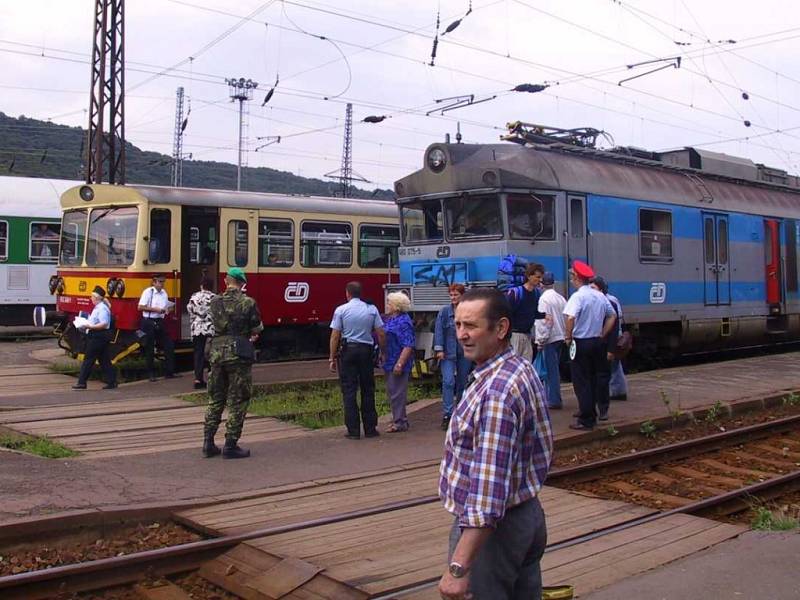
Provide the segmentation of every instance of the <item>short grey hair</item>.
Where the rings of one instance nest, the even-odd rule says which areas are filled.
[[[401,292],[393,292],[388,294],[386,299],[387,307],[390,304],[394,306],[400,313],[407,313],[411,307],[411,300],[407,295]]]

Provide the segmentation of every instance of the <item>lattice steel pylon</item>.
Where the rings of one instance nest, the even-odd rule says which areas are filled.
[[[91,94],[87,138],[86,183],[101,183],[105,174],[108,183],[125,184],[124,85],[124,0],[95,0],[94,31],[91,76]],[[103,132],[107,115],[108,133]]]
[[[340,183],[341,197],[350,197],[353,181],[370,182],[352,170],[352,103],[347,103],[346,108],[345,126],[342,161],[340,169],[324,175],[327,177],[338,179]]]
[[[184,118],[183,114],[184,102],[184,88],[178,86],[176,96],[176,104],[175,125],[173,146],[172,179],[172,185],[178,187],[182,185],[183,139]]]

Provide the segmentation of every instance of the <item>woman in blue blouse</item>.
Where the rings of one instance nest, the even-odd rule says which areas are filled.
[[[410,317],[407,313],[410,308],[410,301],[407,295],[400,292],[394,292],[387,296],[386,307],[387,313],[384,322],[384,329],[386,336],[386,352],[383,367],[385,374],[387,393],[392,412],[393,422],[386,431],[390,433],[407,431],[409,427],[406,411],[407,391],[410,371],[412,367],[415,345],[414,327]]]
[[[91,293],[91,299],[94,307],[88,319],[88,323],[85,327],[87,335],[85,357],[82,363],[77,383],[71,387],[76,390],[83,390],[87,388],[87,381],[96,360],[99,360],[106,384],[102,389],[113,389],[117,387],[116,374],[110,359],[109,345],[111,341],[111,313],[110,304],[105,297],[105,290],[97,285]]]

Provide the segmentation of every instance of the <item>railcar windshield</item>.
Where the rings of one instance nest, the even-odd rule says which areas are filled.
[[[119,208],[109,208],[93,209],[89,224],[86,259],[87,266],[123,266],[133,264],[134,257],[138,212],[138,207],[121,207]]]
[[[443,238],[443,220],[441,200],[426,200],[401,206],[401,215],[403,242],[407,244],[415,244],[441,242]]]
[[[61,265],[78,265],[82,263],[86,234],[86,229],[88,213],[87,209],[78,209],[65,212],[62,221],[59,261]]]
[[[502,222],[498,195],[477,195],[473,196],[464,195],[454,198],[446,199],[444,203],[447,227],[447,240],[457,240],[470,239],[476,237],[498,237],[503,235]]]

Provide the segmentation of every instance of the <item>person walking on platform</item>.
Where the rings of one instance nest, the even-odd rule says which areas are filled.
[[[569,347],[574,340],[576,351],[570,353],[572,359],[570,364],[574,391],[578,400],[579,410],[575,415],[578,421],[569,428],[580,430],[593,430],[599,415],[599,420],[607,420],[609,403],[608,392],[610,373],[605,340],[616,324],[616,317],[610,303],[602,293],[590,287],[589,281],[595,275],[590,266],[576,259],[570,272],[572,284],[577,289],[567,301],[564,312],[566,319],[565,344]]]
[[[223,458],[234,459],[250,457],[250,451],[242,448],[238,445],[252,391],[252,365],[255,360],[255,344],[263,327],[258,307],[254,299],[245,295],[241,287],[248,281],[241,268],[230,268],[225,278],[226,289],[224,293],[212,299],[209,306],[214,333],[209,344],[209,376],[208,383],[209,403],[205,414],[203,455],[208,458],[221,453],[213,441],[227,403],[228,417],[226,424],[225,443],[222,453]]]
[[[535,341],[537,348],[542,354],[546,375],[544,382],[546,386],[548,407],[552,409],[559,409],[563,408],[560,386],[560,358],[565,335],[565,318],[563,313],[566,303],[565,298],[554,289],[555,278],[553,272],[545,272],[542,278],[542,285],[544,290],[539,300],[538,311],[543,314],[544,318],[535,320]]]
[[[373,350],[374,346],[373,332],[377,338],[381,353],[385,356],[386,340],[382,320],[376,307],[361,300],[362,288],[360,282],[352,281],[347,284],[345,293],[347,302],[335,309],[331,324],[329,368],[333,373],[338,369],[343,398],[347,439],[360,439],[361,423],[366,437],[378,437],[377,429],[378,417],[375,407],[375,391]],[[360,419],[356,397],[359,388],[361,393]]]
[[[143,314],[141,329],[145,336],[145,343],[144,350],[150,382],[156,381],[154,361],[155,348],[156,344],[162,349],[165,360],[165,379],[177,377],[174,368],[174,345],[164,326],[166,315],[174,308],[174,304],[170,301],[167,293],[164,289],[165,275],[157,274],[152,277],[152,285],[144,290],[139,301],[138,308]]]
[[[408,314],[410,307],[410,300],[407,295],[401,292],[389,293],[386,300],[387,315],[384,324],[386,343],[386,351],[383,366],[387,393],[392,413],[393,423],[386,429],[387,433],[405,432],[410,428],[406,411],[407,393],[409,377],[413,364],[416,343],[415,339],[414,326]]]
[[[452,284],[448,288],[450,303],[439,311],[435,324],[433,349],[438,360],[442,379],[442,415],[441,429],[446,431],[450,421],[454,405],[460,401],[472,362],[465,358],[463,350],[456,337],[455,320],[455,309],[465,291],[465,287],[461,284]]]
[[[465,356],[476,363],[462,401],[455,408],[448,430],[440,470],[439,495],[447,511],[454,515],[449,544],[449,564],[438,585],[442,598],[474,598],[478,600],[541,600],[542,584],[540,562],[546,546],[546,522],[538,495],[549,471],[553,454],[553,437],[542,385],[530,362],[510,349],[511,307],[501,291],[487,288],[474,288],[465,293],[456,309],[456,326]]]
[[[608,336],[607,343],[607,357],[610,362],[609,398],[612,400],[627,400],[627,384],[621,360],[615,357],[619,338],[622,334],[623,317],[621,303],[614,295],[610,294],[607,282],[601,276],[595,276],[592,280],[591,285],[606,296],[614,309],[617,319],[617,325]]]
[[[91,294],[91,300],[94,306],[87,323],[82,327],[86,330],[87,338],[85,356],[81,366],[77,383],[71,387],[75,390],[87,390],[87,382],[95,361],[99,361],[106,384],[102,389],[112,389],[117,388],[116,373],[111,362],[109,346],[112,338],[112,319],[110,305],[106,299],[106,291],[101,287],[96,285]]]
[[[540,264],[532,263],[527,266],[525,271],[526,281],[523,285],[511,288],[505,292],[512,308],[512,325],[511,348],[529,361],[534,359],[534,354],[531,339],[531,333],[536,319],[544,317],[538,310],[538,305],[541,294],[540,282],[544,273],[544,267]]]
[[[200,286],[200,290],[194,293],[187,304],[187,312],[190,319],[190,328],[193,344],[194,382],[194,389],[202,389],[206,388],[203,374],[206,361],[205,354],[205,348],[207,340],[214,335],[214,329],[209,309],[211,300],[216,296],[212,290],[213,282],[210,277],[203,276]]]

